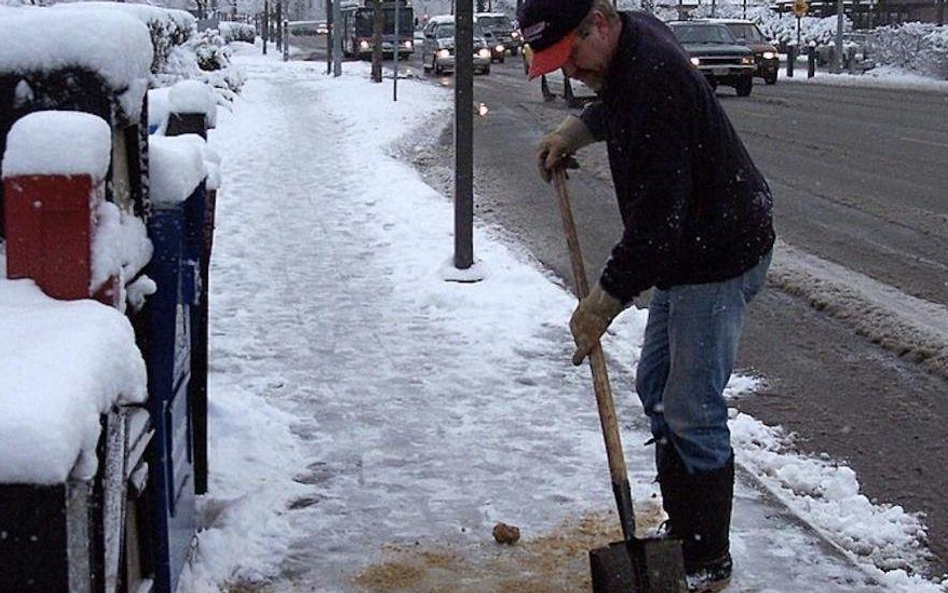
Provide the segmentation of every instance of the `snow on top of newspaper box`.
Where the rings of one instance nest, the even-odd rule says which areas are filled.
[[[118,10],[123,11],[133,17],[146,24],[153,22],[164,22],[173,21],[178,28],[191,29],[197,21],[194,16],[183,10],[165,8],[143,4],[136,4],[120,2],[76,2],[74,3],[54,5],[57,9],[68,8]]]
[[[118,92],[123,111],[131,118],[137,118],[149,75],[153,52],[148,28],[138,20],[122,12],[103,8],[99,10],[77,9],[70,5],[58,9],[50,8],[4,11],[0,23],[0,71],[13,72],[46,72],[69,67],[82,67],[98,73],[110,88]]]
[[[177,114],[203,114],[213,118],[216,113],[216,101],[215,96],[209,85],[202,81],[196,80],[184,80],[177,83],[171,87],[168,97],[170,111]]]
[[[104,179],[109,167],[111,147],[111,132],[109,124],[99,117],[88,113],[65,111],[41,111],[29,114],[17,120],[8,134],[6,150],[3,155],[2,168],[4,178],[20,175],[74,175],[87,174],[98,180]]]
[[[150,137],[149,156],[150,193],[153,206],[172,206],[181,202],[188,198],[207,175],[207,169],[202,148],[203,140],[194,134],[174,137],[154,136]],[[191,136],[195,137],[201,142],[196,142]]]
[[[98,466],[95,451],[100,432],[99,417],[116,403],[145,401],[146,395],[146,370],[129,321],[118,310],[90,300],[58,301],[45,296],[31,280],[6,280],[5,275],[5,258],[0,252],[0,334],[13,339],[0,340],[0,461],[0,483],[23,483],[46,484],[60,483],[69,478],[88,479],[94,475]]]

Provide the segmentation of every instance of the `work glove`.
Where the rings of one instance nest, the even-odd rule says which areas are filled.
[[[572,363],[577,366],[581,364],[613,320],[624,308],[621,302],[607,292],[597,283],[585,298],[581,299],[570,320],[570,329],[577,347],[572,358]]]
[[[538,166],[540,177],[549,184],[552,178],[552,171],[559,165],[563,158],[574,153],[581,148],[595,142],[592,134],[580,118],[574,115],[568,115],[558,127],[544,137],[539,144],[537,152]]]

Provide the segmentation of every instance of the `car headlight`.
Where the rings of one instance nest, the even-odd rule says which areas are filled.
[[[764,51],[762,55],[763,59],[767,60],[771,60],[777,57],[775,53],[771,51]]]
[[[450,57],[450,50],[446,49],[440,49],[442,50],[438,50],[437,55],[438,58],[446,58]]]
[[[519,32],[515,31],[511,33],[513,39],[518,39],[520,36]]]
[[[489,50],[485,48],[484,49],[480,49],[477,54],[480,58],[490,58],[490,50]]]
[[[365,50],[369,49],[370,45],[368,41],[364,40],[362,41],[361,41],[359,45],[360,49]]]
[[[753,56],[746,56],[742,57],[741,62],[744,65],[751,65],[755,64]]]
[[[693,57],[689,59],[694,66],[699,66],[700,64],[700,59],[696,57]]]
[[[412,49],[412,41],[405,41],[404,44],[403,44],[406,49]]]
[[[498,52],[503,52],[505,51],[505,47],[501,44],[500,44],[495,47],[495,51]]]

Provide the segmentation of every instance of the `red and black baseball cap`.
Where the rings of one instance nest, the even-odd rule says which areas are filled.
[[[518,15],[518,20],[524,40],[534,52],[528,76],[531,79],[558,69],[567,61],[572,51],[575,34],[574,30],[584,19],[592,7],[593,0],[525,0]]]

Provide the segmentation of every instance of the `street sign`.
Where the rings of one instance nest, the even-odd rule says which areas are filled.
[[[794,0],[792,7],[792,10],[797,17],[800,18],[805,17],[808,11],[809,5],[807,0]]]

